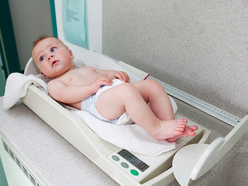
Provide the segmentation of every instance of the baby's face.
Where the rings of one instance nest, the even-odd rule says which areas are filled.
[[[39,41],[33,49],[32,53],[33,61],[34,59],[36,65],[44,76],[48,78],[55,78],[60,75],[66,72],[72,68],[74,67],[73,61],[72,60],[74,57],[71,51],[60,41],[55,38],[49,37]]]

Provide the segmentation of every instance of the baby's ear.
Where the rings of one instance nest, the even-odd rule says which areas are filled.
[[[41,74],[47,79],[49,79],[49,77],[44,74],[44,73],[40,71],[40,75]]]
[[[69,48],[68,51],[72,59],[74,59],[74,56],[71,50]]]

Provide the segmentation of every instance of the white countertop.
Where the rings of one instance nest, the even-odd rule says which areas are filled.
[[[13,149],[28,166],[30,170],[34,173],[36,177],[42,181],[46,185],[61,185],[59,186],[68,185],[72,186],[75,185],[107,185],[109,186],[118,184],[87,158],[69,143],[21,102],[19,102],[9,110],[4,110],[2,102],[4,97],[0,97],[0,113],[1,117],[0,126],[0,133]]]

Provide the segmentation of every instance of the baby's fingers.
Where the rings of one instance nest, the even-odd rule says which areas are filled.
[[[112,83],[112,79],[106,76],[102,76],[104,77],[99,78],[99,80],[101,83],[101,85],[112,85],[113,81]]]
[[[127,82],[131,82],[130,81],[128,74],[125,72],[119,71],[116,75],[116,77],[123,81]]]
[[[124,79],[123,80],[128,83],[130,83],[130,79],[127,73],[124,73]]]

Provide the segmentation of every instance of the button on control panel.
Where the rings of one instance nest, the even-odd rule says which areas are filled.
[[[111,157],[112,162],[114,162],[116,164],[126,172],[130,175],[134,177],[135,177],[139,176],[141,171],[140,171],[130,163],[119,155],[117,154],[112,154]]]
[[[108,158],[122,170],[132,177],[136,180],[142,180],[144,176],[145,176],[147,171],[150,166],[148,165],[143,161],[128,151],[123,149],[123,150],[115,152],[114,152],[108,156]]]

